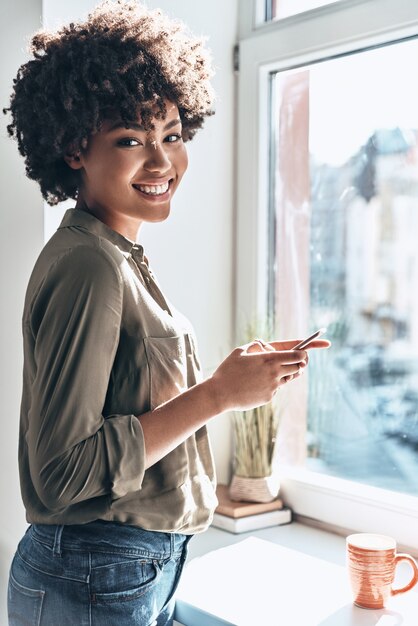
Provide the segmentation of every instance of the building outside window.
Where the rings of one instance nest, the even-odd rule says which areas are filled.
[[[275,74],[272,78],[272,131],[274,146],[274,205],[268,229],[276,231],[275,246],[270,253],[269,265],[276,270],[272,273],[271,296],[279,326],[289,307],[289,293],[304,313],[310,330],[326,326],[334,347],[326,353],[313,354],[308,383],[306,456],[308,468],[394,490],[418,494],[418,247],[416,241],[418,227],[418,83],[410,80],[410,59],[418,57],[418,38],[407,41]]]
[[[414,59],[418,59],[418,9],[411,0],[398,3],[342,0],[331,3],[289,3],[307,13],[283,20],[286,2],[272,2],[251,33],[245,21],[241,34],[239,79],[238,256],[237,326],[245,316],[267,316],[274,319],[277,336],[300,337],[326,325],[333,349],[311,353],[308,375],[281,391],[281,420],[278,458],[289,469],[289,479],[283,478],[292,504],[303,515],[348,528],[368,529],[355,513],[340,517],[334,512],[335,497],[353,503],[358,498],[366,508],[372,506],[378,521],[382,506],[390,510],[379,530],[395,533],[406,520],[412,531],[402,541],[414,545],[411,520],[418,520],[418,245],[418,83],[413,76]],[[262,16],[262,10],[250,2],[252,16]],[[377,529],[373,517],[363,512],[372,529]],[[380,19],[376,20],[376,4],[380,4]]]

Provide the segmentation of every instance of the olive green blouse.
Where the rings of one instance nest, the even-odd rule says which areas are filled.
[[[142,247],[128,240],[85,211],[71,208],[66,213],[60,227],[41,252],[30,279],[26,295],[23,318],[24,363],[19,445],[19,464],[21,488],[28,523],[77,524],[100,519],[125,523],[152,530],[190,534],[207,529],[216,505],[214,467],[206,427],[200,429],[155,465],[145,470],[143,432],[137,416],[158,406],[202,379],[193,331],[188,321],[166,301],[152,273]]]

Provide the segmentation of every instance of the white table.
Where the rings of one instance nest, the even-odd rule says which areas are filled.
[[[187,565],[177,594],[176,620],[185,626],[398,626],[418,626],[418,593],[413,591],[391,599],[387,609],[377,610],[360,609],[352,604],[351,592],[345,567],[345,543],[343,538],[297,524],[287,526],[245,535],[237,536],[211,529],[213,543],[219,543],[224,546],[191,559]],[[400,568],[396,583],[402,585],[410,578],[408,566]],[[292,544],[292,537],[298,544],[298,548],[285,546],[278,542]],[[327,558],[318,558],[318,554],[324,554]],[[315,557],[305,552],[316,553]],[[306,545],[313,541],[314,545]]]

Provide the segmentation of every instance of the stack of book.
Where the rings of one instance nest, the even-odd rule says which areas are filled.
[[[289,523],[292,519],[292,514],[290,509],[284,505],[281,499],[277,498],[270,502],[266,503],[234,502],[229,497],[228,486],[224,485],[218,485],[217,490],[217,495],[219,504],[215,511],[212,526],[231,532],[236,534]]]

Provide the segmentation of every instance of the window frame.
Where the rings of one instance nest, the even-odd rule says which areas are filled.
[[[277,29],[277,23],[285,27],[290,23],[309,20],[313,17],[320,16],[330,11],[330,5],[324,5],[282,18],[276,19],[267,19],[266,16],[268,12],[267,4],[268,0],[239,0],[240,6],[238,28],[239,38],[243,39],[255,34],[261,34]],[[332,11],[343,9],[344,10],[349,6],[356,4],[367,2],[369,0],[339,0],[334,4],[338,5]],[[377,3],[381,0],[371,0]]]
[[[259,24],[263,0],[241,0],[240,12],[239,69],[237,81],[238,113],[237,132],[236,295],[235,339],[239,342],[239,333],[248,319],[261,318],[267,314],[268,274],[266,270],[268,257],[268,237],[270,153],[269,133],[271,72],[299,67],[316,62],[418,36],[418,4],[413,0],[345,0],[274,22]],[[418,536],[415,531],[418,520],[418,497],[389,491],[295,467],[280,466],[282,495],[297,514],[343,529],[380,532],[394,536],[402,544],[418,553]]]

